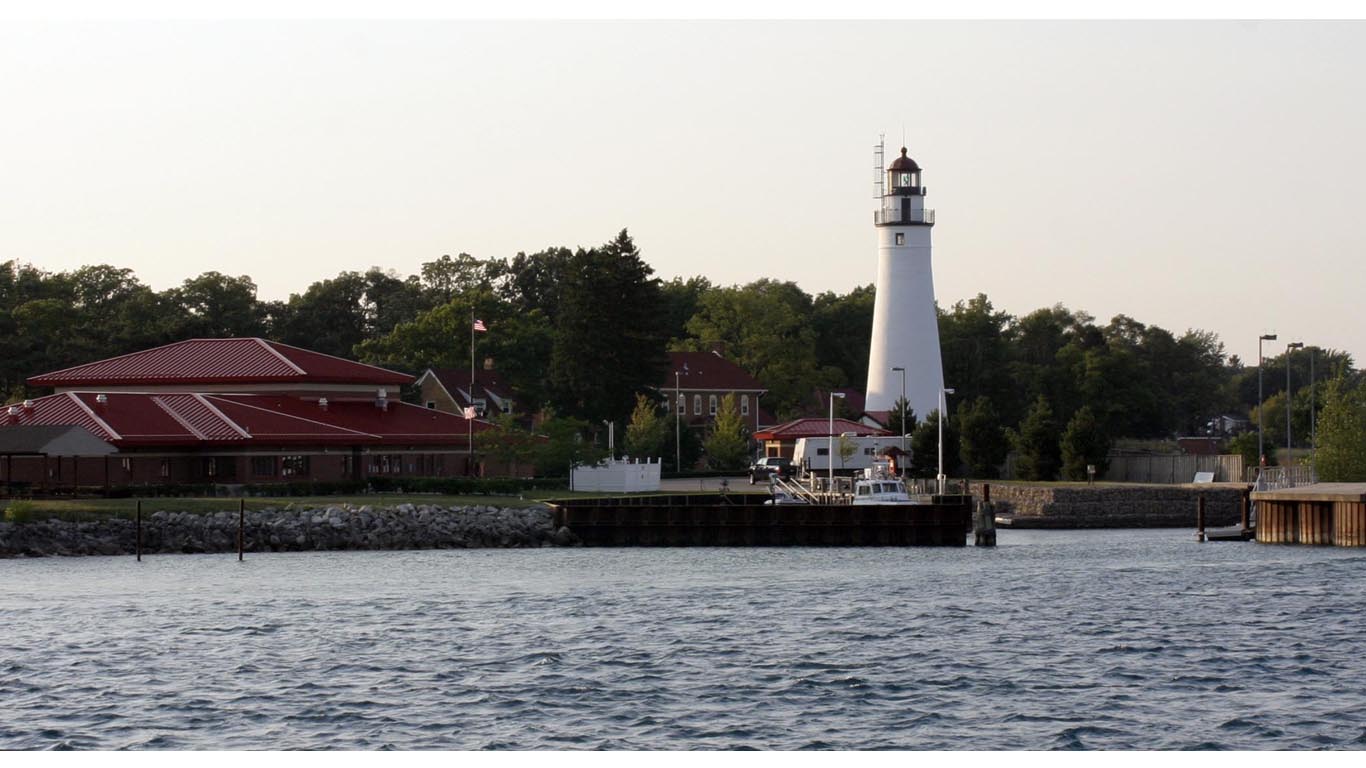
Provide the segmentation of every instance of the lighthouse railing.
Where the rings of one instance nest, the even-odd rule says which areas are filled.
[[[905,211],[899,209],[889,208],[874,211],[875,224],[880,225],[909,224],[935,224],[935,213],[933,209],[925,209]]]

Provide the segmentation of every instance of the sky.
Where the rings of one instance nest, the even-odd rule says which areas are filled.
[[[0,27],[0,254],[54,272],[97,262],[127,267],[158,291],[209,270],[252,277],[263,299],[283,299],[339,272],[379,266],[407,276],[445,253],[502,258],[555,246],[594,246],[626,227],[660,278],[702,276],[721,286],[767,278],[796,281],[806,292],[844,292],[876,280],[872,147],[885,133],[889,159],[904,142],[920,166],[937,221],[933,234],[936,294],[943,307],[985,292],[996,308],[1017,315],[1059,303],[1106,321],[1118,313],[1180,333],[1190,328],[1217,332],[1229,352],[1255,363],[1258,334],[1279,333],[1268,355],[1295,341],[1347,351],[1366,365],[1366,330],[1359,297],[1366,284],[1366,187],[1366,25],[1361,22],[537,21],[43,21],[13,18]]]

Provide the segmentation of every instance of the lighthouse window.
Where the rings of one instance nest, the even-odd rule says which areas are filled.
[[[905,245],[904,237],[904,233],[898,232],[894,234],[895,245]]]

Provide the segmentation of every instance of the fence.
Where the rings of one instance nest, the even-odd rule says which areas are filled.
[[[1168,484],[1192,483],[1197,472],[1213,472],[1215,482],[1238,482],[1244,475],[1242,456],[1235,455],[1150,454],[1146,455],[1110,454],[1108,471],[1095,479],[1103,481],[1118,482]],[[1015,478],[1016,456],[1013,452],[1007,460],[1003,477],[1008,479]]]

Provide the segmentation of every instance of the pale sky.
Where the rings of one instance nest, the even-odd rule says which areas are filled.
[[[1019,315],[1058,302],[1105,320],[1120,312],[1179,333],[1190,327],[1216,331],[1231,352],[1255,363],[1258,334],[1278,332],[1269,355],[1295,340],[1348,351],[1366,365],[1363,201],[1366,197],[1366,27],[1360,22],[346,22],[11,22],[0,26],[0,258],[18,259],[55,272],[94,262],[126,266],[159,291],[207,270],[252,276],[265,299],[285,298],[320,279],[376,265],[407,275],[446,252],[498,258],[552,246],[598,245],[626,226],[659,277],[702,275],[721,285],[772,277],[838,293],[875,280],[871,149],[882,131],[891,156],[905,137],[938,215],[933,239],[936,293],[945,307],[984,291],[997,308]]]

